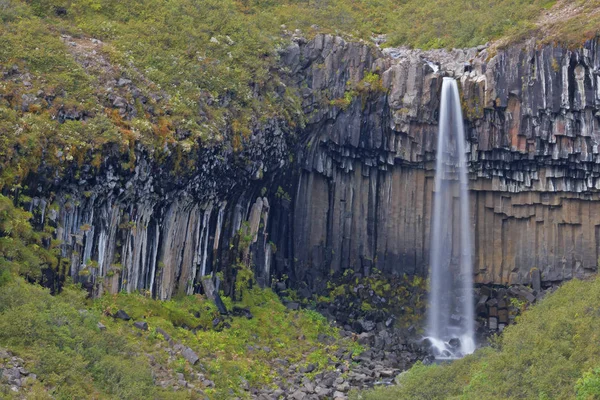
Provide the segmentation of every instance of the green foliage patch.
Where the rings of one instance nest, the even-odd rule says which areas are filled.
[[[58,250],[49,232],[38,232],[33,230],[29,222],[31,214],[14,205],[10,199],[0,194],[0,287],[10,281],[13,274],[23,275],[33,279],[40,279],[42,267],[56,268],[58,264]]]
[[[71,399],[76,398],[164,399],[194,398],[195,394],[156,386],[153,377],[157,373],[181,373],[212,399],[248,398],[250,394],[243,389],[246,384],[258,388],[271,385],[279,376],[277,369],[282,367],[281,360],[298,367],[314,364],[313,374],[333,367],[328,361],[345,362],[333,355],[341,346],[360,353],[360,346],[348,339],[341,339],[323,316],[313,311],[291,311],[286,309],[272,291],[255,288],[246,291],[242,304],[223,298],[230,310],[236,307],[247,307],[254,317],[222,317],[212,303],[200,295],[184,296],[168,301],[154,300],[142,294],[123,294],[107,295],[97,300],[86,299],[86,292],[69,285],[59,295],[53,296],[46,290],[16,277],[0,288],[0,347],[7,348],[26,360],[27,368],[38,376],[38,384],[28,389],[31,396],[36,392],[43,398]],[[188,346],[200,356],[200,363],[191,366],[182,356],[169,357],[169,345],[157,331],[157,327],[166,331],[175,342]],[[193,378],[198,372],[215,382],[215,387],[205,387]],[[123,321],[110,316],[120,309],[124,310],[132,317],[132,321]],[[132,327],[133,321],[146,321],[149,327],[147,332]],[[105,325],[105,331],[98,328],[98,321]]]

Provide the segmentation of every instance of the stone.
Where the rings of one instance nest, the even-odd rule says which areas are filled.
[[[498,328],[498,319],[495,317],[490,317],[488,320],[488,328],[493,331],[497,330]]]
[[[344,393],[339,391],[335,391],[333,395],[333,399],[336,400],[346,400],[347,398],[347,397]]]
[[[186,346],[184,346],[181,352],[182,355],[190,364],[195,365],[199,360],[199,356],[190,348]]]
[[[169,341],[171,338],[169,334],[161,328],[159,327],[158,326],[155,330],[158,334],[162,335],[166,341]]]
[[[343,381],[343,382],[336,385],[335,384],[335,389],[340,392],[346,392],[350,389],[350,385],[347,381]]]
[[[19,387],[21,385],[20,381],[21,377],[21,373],[19,372],[18,368],[5,368],[2,372],[2,378],[6,379],[9,384],[15,384]]]
[[[124,98],[120,97],[116,97],[114,101],[113,102],[113,106],[117,108],[124,108],[128,106],[127,102]]]
[[[383,369],[379,371],[380,376],[383,377],[387,378],[392,377],[395,375],[395,371],[390,369]]]
[[[297,400],[301,400],[305,399],[306,395],[306,393],[301,390],[297,390],[292,394],[291,394],[289,398],[292,399]]]
[[[312,382],[308,381],[309,382],[304,382],[304,391],[307,393],[313,393],[314,391],[314,384]]]
[[[317,396],[319,396],[319,398],[322,398],[330,396],[332,392],[332,389],[326,388],[324,388],[320,386],[316,386],[314,391]]]
[[[496,298],[492,298],[486,302],[486,305],[489,307],[497,307],[498,305],[498,300]]]
[[[233,316],[244,317],[248,319],[252,319],[253,317],[252,313],[250,311],[248,308],[234,307],[233,306],[232,312],[231,312]]]
[[[498,322],[501,324],[507,324],[509,321],[509,314],[508,310],[504,309],[498,311]]]
[[[201,280],[202,286],[206,295],[209,299],[213,301],[219,311],[221,315],[227,315],[228,312],[219,294],[217,287],[213,281],[210,277],[205,277]]]
[[[286,307],[291,310],[298,310],[300,307],[299,303],[295,302],[289,302],[285,304]]]
[[[215,383],[211,380],[205,379],[202,383],[204,387],[209,388],[213,388],[215,387]]]
[[[118,310],[116,314],[112,315],[115,317],[113,318],[121,319],[127,321],[131,320],[131,318],[126,312],[122,310]]]
[[[141,330],[146,331],[148,330],[148,326],[147,322],[143,321],[137,321],[133,323],[133,326]]]
[[[102,331],[106,330],[106,326],[100,322],[97,323],[97,328],[101,331]]]
[[[361,319],[359,322],[362,328],[365,332],[369,332],[375,329],[376,325],[373,321]]]
[[[123,78],[120,78],[117,83],[117,86],[121,87],[124,86],[131,84],[133,82],[129,79]]]

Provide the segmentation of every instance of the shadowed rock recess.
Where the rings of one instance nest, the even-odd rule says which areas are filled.
[[[311,41],[296,37],[282,52],[280,73],[301,98],[307,124],[303,129],[286,127],[272,120],[256,131],[241,157],[219,146],[202,150],[196,175],[175,179],[140,149],[134,171],[125,171],[109,164],[99,174],[57,184],[55,198],[34,197],[31,208],[37,225],[54,224],[72,277],[87,284],[94,292],[147,289],[163,300],[179,292],[193,292],[201,287],[201,276],[223,270],[226,291],[231,289],[232,265],[238,259],[253,266],[259,284],[269,285],[272,278],[287,276],[293,285],[318,291],[333,274],[349,269],[366,274],[375,267],[386,274],[426,275],[428,269],[430,225],[440,89],[444,75],[458,78],[467,135],[476,283],[530,284],[530,270],[538,268],[543,284],[587,275],[596,272],[600,248],[600,119],[600,51],[596,40],[577,50],[526,43],[493,53],[484,47],[447,52],[394,49],[379,50],[372,45],[348,42],[336,36],[318,35]],[[251,237],[249,250],[238,250],[241,238]]]

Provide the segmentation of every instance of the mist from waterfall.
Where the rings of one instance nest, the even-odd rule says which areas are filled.
[[[471,227],[469,213],[468,182],[465,148],[466,144],[459,93],[455,79],[445,77],[442,84],[436,166],[434,205],[432,219],[430,265],[430,285],[427,336],[431,343],[436,359],[455,359],[471,353],[475,350]]]

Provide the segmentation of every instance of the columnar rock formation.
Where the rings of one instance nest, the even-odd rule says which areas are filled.
[[[557,281],[596,272],[600,246],[599,159],[600,129],[597,114],[600,107],[600,53],[594,41],[575,51],[552,46],[538,47],[533,42],[499,51],[494,55],[484,48],[452,51],[422,51],[392,50],[378,57],[365,46],[325,36],[289,52],[301,51],[298,58],[308,65],[299,72],[308,87],[305,103],[307,113],[313,116],[305,141],[295,213],[295,244],[296,270],[315,275],[315,268],[324,273],[350,268],[363,272],[375,267],[388,273],[427,274],[428,250],[433,183],[432,172],[435,149],[440,86],[443,75],[456,76],[461,85],[469,148],[472,221],[474,226],[476,281],[483,283],[508,284],[529,282],[531,268],[539,268],[543,281]],[[366,73],[373,71],[381,74],[384,93],[363,88],[345,110],[334,107],[322,109],[323,98],[343,98],[351,86],[360,87]]]
[[[346,269],[367,273],[375,267],[389,274],[427,274],[439,94],[443,76],[455,76],[460,83],[467,129],[476,281],[497,284],[529,283],[531,268],[539,268],[543,281],[558,281],[595,272],[600,249],[600,128],[597,114],[600,110],[600,51],[595,40],[576,50],[528,43],[493,52],[486,48],[446,51],[387,49],[382,51],[368,44],[345,41],[337,36],[319,35],[310,41],[297,37],[280,53],[289,88],[297,88],[308,123],[293,140],[275,120],[255,132],[252,144],[240,158],[226,148],[205,149],[196,176],[177,180],[141,151],[134,172],[106,166],[99,176],[86,176],[61,188],[54,198],[38,193],[31,205],[40,226],[50,218],[62,243],[62,255],[69,261],[63,266],[77,279],[91,283],[97,292],[146,289],[161,299],[197,289],[203,275],[220,270],[231,278],[233,263],[252,264],[261,284],[268,285],[272,275],[288,276],[294,285],[314,287]]]

